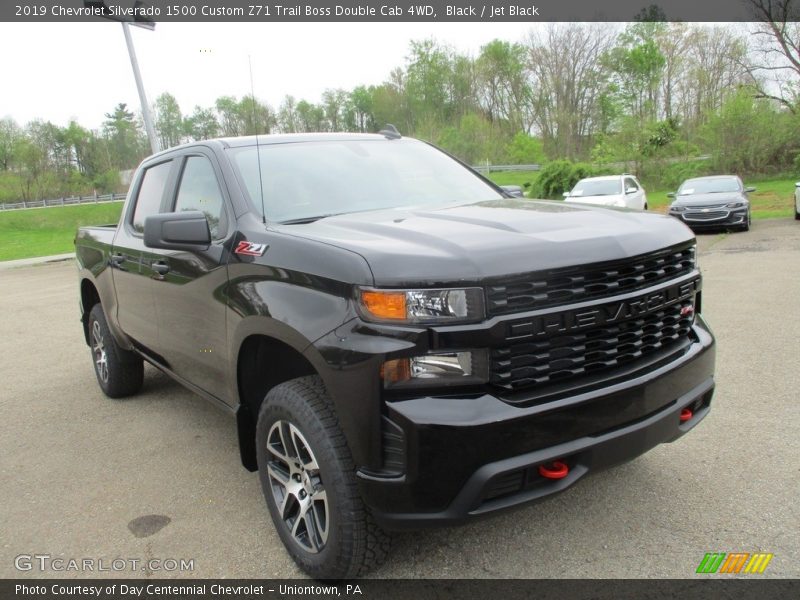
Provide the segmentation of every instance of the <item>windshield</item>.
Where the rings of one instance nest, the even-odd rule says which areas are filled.
[[[621,181],[617,179],[613,180],[589,180],[579,181],[570,193],[570,197],[601,196],[621,194]]]
[[[503,198],[500,194],[468,169],[435,148],[414,140],[376,140],[343,140],[269,144],[262,145],[258,151],[255,146],[231,149],[236,167],[254,208],[261,215],[261,189],[257,159],[260,154],[265,214],[268,220],[280,222],[300,222],[325,216],[362,211],[404,207],[434,208],[449,205],[462,205]]]
[[[678,190],[678,195],[686,195],[712,193],[736,192],[741,190],[737,179],[733,178],[715,178],[713,179],[698,179],[685,181]]]

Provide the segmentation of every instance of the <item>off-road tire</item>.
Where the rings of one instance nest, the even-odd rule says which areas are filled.
[[[99,386],[107,397],[117,399],[136,394],[142,387],[144,370],[142,358],[136,354],[120,347],[111,334],[102,306],[98,303],[91,308],[88,321],[89,343],[95,373]]]
[[[283,383],[270,390],[260,408],[256,431],[257,457],[262,490],[273,522],[288,552],[302,570],[314,578],[339,580],[359,577],[383,563],[390,549],[391,539],[374,521],[358,492],[354,462],[329,397],[319,376],[306,376]],[[313,500],[324,496],[326,502]]]

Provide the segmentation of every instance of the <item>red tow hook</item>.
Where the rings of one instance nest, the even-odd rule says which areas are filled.
[[[693,416],[693,411],[689,408],[685,408],[681,410],[680,417],[680,422],[683,423],[689,421]]]
[[[567,465],[560,461],[555,461],[548,465],[541,465],[538,467],[538,471],[541,476],[545,478],[554,480],[561,479],[567,476],[569,469]]]

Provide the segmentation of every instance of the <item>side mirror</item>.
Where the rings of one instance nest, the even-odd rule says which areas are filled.
[[[628,187],[625,191],[626,195],[635,193],[638,191],[637,188],[632,187]]]
[[[565,198],[569,198],[570,196],[570,192],[563,192],[563,197]]]
[[[745,193],[751,193],[756,191],[756,188],[754,187],[746,187],[744,190]]]
[[[500,187],[507,193],[513,197],[524,197],[523,191],[521,186],[515,185],[501,185]]]
[[[800,182],[797,182],[795,185],[796,188],[800,188]]]
[[[146,247],[161,249],[182,250],[200,250],[205,249],[212,243],[207,219],[204,213],[200,211],[180,211],[182,212],[164,213],[146,217],[144,224],[144,243]]]
[[[674,198],[676,197],[676,193],[674,192],[670,192],[665,195],[669,198]]]

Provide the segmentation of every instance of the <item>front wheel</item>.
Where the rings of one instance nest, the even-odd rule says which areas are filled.
[[[135,394],[140,390],[143,382],[143,362],[141,357],[120,347],[111,334],[102,306],[98,303],[93,306],[89,314],[88,326],[89,330],[89,340],[96,377],[101,389],[108,397],[116,399]]]
[[[361,576],[384,561],[390,546],[390,537],[377,526],[358,494],[354,464],[323,384],[319,377],[302,377],[278,385],[268,393],[261,407],[256,432],[257,453],[260,481],[272,520],[285,547],[297,564],[310,576],[321,579],[347,579]]]

